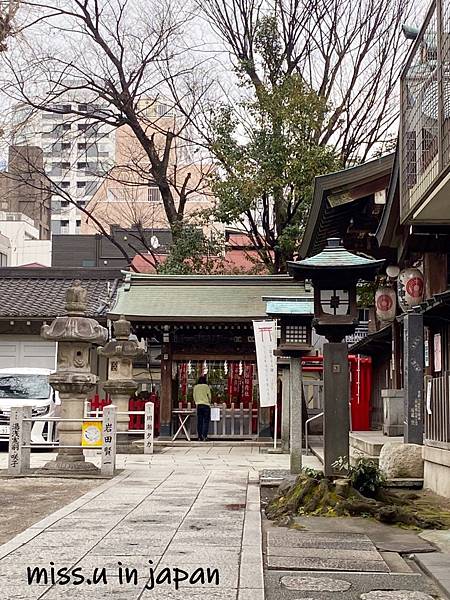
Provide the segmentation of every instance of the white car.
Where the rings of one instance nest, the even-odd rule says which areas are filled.
[[[60,402],[58,394],[50,387],[48,380],[49,376],[53,371],[49,369],[39,368],[17,368],[0,369],[0,442],[9,440],[9,428],[10,411],[12,407],[32,406],[32,416],[46,416],[53,417],[58,415]],[[54,422],[37,421],[32,424],[31,438],[33,442],[41,443],[54,440],[56,428]]]

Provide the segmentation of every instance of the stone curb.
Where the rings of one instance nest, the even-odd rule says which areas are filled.
[[[131,475],[132,471],[124,471],[118,475],[80,497],[69,504],[45,517],[22,532],[18,534],[6,543],[0,546],[0,559],[2,559],[28,542],[38,535],[44,530],[89,502],[94,498],[101,494],[106,490],[112,487],[124,479]]]
[[[247,494],[241,552],[238,589],[238,600],[264,600],[264,582],[263,567],[262,544],[262,527],[260,509],[260,499],[259,474],[250,472],[248,478]]]
[[[431,578],[448,597],[450,597],[450,555],[444,553],[437,552],[433,553],[417,554],[412,555],[413,559],[423,572]]]

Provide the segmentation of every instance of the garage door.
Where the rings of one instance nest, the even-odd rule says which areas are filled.
[[[39,337],[32,338],[4,339],[0,336],[0,368],[29,367],[54,369],[56,358],[56,343],[43,340]]]

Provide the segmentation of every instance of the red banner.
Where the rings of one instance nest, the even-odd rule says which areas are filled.
[[[244,366],[243,380],[243,384],[242,401],[245,405],[247,405],[252,402],[253,396],[253,365],[250,363],[246,363]]]
[[[179,363],[179,372],[181,391],[181,401],[183,402],[187,401],[188,376],[187,371],[187,363],[182,362],[184,363]]]

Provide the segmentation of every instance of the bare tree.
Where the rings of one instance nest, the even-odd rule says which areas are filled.
[[[144,2],[131,3],[126,0],[110,0],[100,3],[93,0],[69,0],[63,3],[32,2],[27,4],[37,15],[36,39],[26,47],[16,45],[3,61],[7,69],[2,88],[14,102],[21,102],[37,113],[60,115],[71,118],[73,125],[89,122],[85,132],[97,126],[115,129],[127,128],[133,139],[134,151],[126,166],[140,175],[142,182],[158,187],[168,224],[175,239],[182,232],[187,202],[198,194],[203,185],[205,175],[198,163],[186,156],[191,145],[188,116],[177,113],[164,96],[165,82],[161,72],[161,65],[176,58],[184,50],[181,43],[182,27],[190,17],[188,11],[164,0],[154,0],[150,6]],[[76,102],[81,92],[85,99],[82,107]],[[39,32],[42,40],[50,40],[50,44],[37,38]],[[119,164],[127,158],[122,155]]]
[[[297,73],[326,103],[328,109],[315,133],[316,142],[331,145],[339,154],[344,165],[365,160],[371,153],[392,138],[398,114],[397,82],[407,48],[401,32],[402,26],[412,13],[412,0],[292,0],[203,0],[197,4],[230,53],[231,60],[246,84],[251,86],[258,99],[280,83],[280,74],[284,77]],[[277,22],[280,64],[267,65],[264,50],[258,40],[261,36],[261,27],[266,16],[273,16]]]
[[[189,74],[182,89],[178,78],[168,78],[176,103],[202,136],[204,145],[217,157],[218,175],[214,189],[218,199],[216,215],[226,223],[236,225],[252,242],[266,268],[276,273],[285,271],[286,261],[295,257],[308,214],[314,177],[365,160],[374,154],[391,150],[398,114],[397,82],[407,48],[401,29],[411,12],[413,0],[268,0],[196,0],[198,9],[214,32],[219,43],[213,47],[214,58],[223,68],[215,87],[203,72],[197,80]],[[217,49],[220,45],[228,51],[228,63]]]
[[[7,50],[7,40],[18,32],[18,29],[16,25],[15,20],[20,4],[20,0],[3,0],[0,4],[0,52],[3,52]]]

